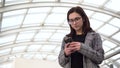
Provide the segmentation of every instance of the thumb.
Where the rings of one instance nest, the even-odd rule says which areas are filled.
[[[65,43],[65,48],[68,48],[70,44],[68,42],[66,45]]]

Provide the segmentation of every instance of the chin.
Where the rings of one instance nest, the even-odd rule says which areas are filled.
[[[79,31],[79,29],[75,29],[75,31]]]
[[[77,31],[81,29],[79,28],[73,28]]]

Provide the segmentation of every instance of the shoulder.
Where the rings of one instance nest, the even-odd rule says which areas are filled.
[[[90,32],[88,32],[87,35],[89,38],[90,36],[96,38],[100,38],[100,34],[94,31]]]
[[[86,34],[93,35],[98,35],[100,34],[94,31],[90,32],[89,32]]]

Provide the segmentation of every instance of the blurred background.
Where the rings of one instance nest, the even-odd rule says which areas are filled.
[[[67,11],[72,7],[77,6],[81,6],[85,11],[89,18],[90,22],[92,28],[101,35],[103,42],[103,47],[105,51],[105,59],[101,65],[100,64],[101,68],[120,68],[120,6],[120,0],[0,0],[0,68],[41,68],[39,67],[45,68],[49,68],[51,65],[51,68],[61,68],[58,63],[58,55],[61,47],[61,43],[64,36],[69,33],[69,28],[66,17],[67,17]]]

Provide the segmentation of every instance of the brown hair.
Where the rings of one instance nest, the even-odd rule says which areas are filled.
[[[91,27],[90,28],[90,23],[88,18],[86,14],[82,8],[78,6],[77,7],[73,7],[68,11],[67,16],[67,20],[69,23],[69,15],[74,12],[78,13],[82,18],[83,20],[83,25],[82,30],[84,34],[88,33],[89,31],[93,31]],[[71,26],[72,25],[68,25],[70,26],[70,34],[68,34],[68,36],[72,36],[77,33],[75,31]]]

